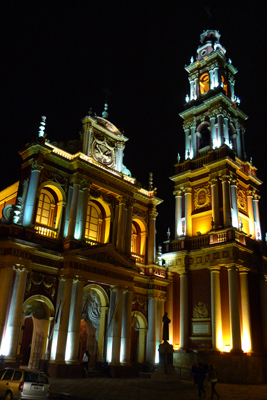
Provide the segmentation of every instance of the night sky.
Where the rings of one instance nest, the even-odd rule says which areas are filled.
[[[239,71],[236,76],[235,93],[241,100],[240,108],[249,116],[246,127],[246,148],[248,157],[253,156],[253,163],[258,169],[258,177],[265,182],[261,189],[260,209],[263,235],[267,229],[267,176],[266,161],[267,153],[266,108],[266,26],[267,2],[253,2],[245,6],[245,2],[233,1],[216,2],[202,1],[181,2],[176,1],[88,1],[64,1],[10,2],[1,8],[2,102],[0,123],[1,129],[1,141],[0,152],[2,173],[0,183],[0,190],[18,180],[21,160],[18,151],[37,136],[42,114],[47,117],[46,134],[50,142],[78,139],[82,127],[81,120],[91,109],[101,116],[106,96],[106,88],[111,94],[108,99],[110,121],[120,129],[129,140],[125,148],[124,163],[134,177],[146,187],[148,183],[149,171],[154,173],[154,185],[164,202],[158,208],[157,228],[159,245],[165,238],[169,226],[174,237],[174,205],[173,186],[169,178],[173,173],[178,151],[184,159],[184,134],[179,114],[183,109],[185,97],[189,92],[188,76],[184,67],[196,53],[200,34],[207,29],[218,29],[221,35],[220,41],[227,50],[226,54]]]

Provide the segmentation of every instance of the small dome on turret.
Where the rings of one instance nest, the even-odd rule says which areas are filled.
[[[216,50],[220,51],[223,55],[227,52],[226,51],[219,42],[221,36],[217,30],[206,30],[208,31],[203,31],[203,32],[200,36],[200,41],[201,45],[198,47],[197,52],[197,59],[200,60],[202,59]]]

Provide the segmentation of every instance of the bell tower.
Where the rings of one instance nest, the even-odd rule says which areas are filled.
[[[256,167],[247,159],[244,140],[246,115],[240,108],[240,100],[236,97],[234,89],[236,70],[230,59],[226,59],[226,51],[220,43],[220,33],[215,30],[207,30],[201,34],[197,54],[185,68],[189,75],[190,93],[186,97],[185,109],[181,114],[185,136],[185,160],[178,155],[175,173],[171,178],[174,184],[175,205],[175,232],[173,241],[169,239],[165,242],[166,248],[162,258],[165,262],[171,282],[168,288],[168,297],[174,301],[168,303],[168,311],[173,317],[173,343],[178,352],[179,362],[185,363],[184,352],[205,351],[209,356],[210,362],[219,364],[219,359],[212,356],[229,352],[244,356],[241,363],[245,370],[250,363],[250,357],[244,355],[253,352],[267,351],[267,318],[266,314],[267,284],[267,267],[265,257],[260,258],[262,243],[259,209],[259,188],[262,182],[258,179]],[[231,358],[229,369],[229,376],[236,370],[237,358]],[[256,304],[262,315],[256,317],[252,311]]]
[[[220,33],[215,30],[206,30],[200,36],[200,44],[197,50],[195,58],[191,57],[190,63],[185,68],[189,75],[190,94],[186,96],[185,110],[179,114],[184,120],[183,126],[185,135],[185,161],[176,164],[176,175],[171,178],[175,183],[176,203],[176,214],[175,237],[203,235],[211,229],[219,229],[231,227],[241,230],[254,239],[262,240],[258,206],[258,188],[261,182],[256,176],[256,168],[247,159],[244,140],[246,115],[240,108],[240,100],[235,94],[235,75],[238,71],[233,65],[231,60],[226,58],[226,50],[220,43]]]

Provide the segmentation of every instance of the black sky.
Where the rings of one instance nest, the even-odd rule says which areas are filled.
[[[47,116],[46,133],[51,142],[78,139],[81,128],[81,118],[86,115],[91,106],[98,115],[102,114],[105,97],[104,89],[109,87],[109,120],[122,130],[129,139],[125,150],[124,163],[145,187],[147,183],[150,170],[154,175],[154,186],[158,188],[158,196],[165,201],[158,209],[158,243],[165,239],[168,226],[173,232],[174,220],[174,200],[169,176],[173,175],[178,152],[184,155],[184,136],[181,119],[178,114],[183,110],[185,96],[189,91],[189,83],[184,66],[196,52],[202,30],[217,28],[221,34],[221,41],[238,72],[236,76],[236,94],[241,100],[240,108],[249,116],[246,127],[246,145],[248,156],[253,156],[253,163],[258,169],[258,177],[267,183],[266,158],[267,149],[266,128],[266,15],[267,9],[266,2],[252,2],[248,5],[238,1],[225,2],[194,1],[183,3],[179,1],[90,1],[41,2],[10,2],[1,9],[2,75],[3,101],[0,123],[1,133],[0,158],[2,169],[0,190],[19,179],[20,161],[18,151],[37,136],[41,114]],[[260,204],[263,234],[267,229],[267,191],[266,184],[262,187]]]

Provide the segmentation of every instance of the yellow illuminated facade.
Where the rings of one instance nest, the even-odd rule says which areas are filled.
[[[22,160],[21,180],[0,193],[0,205],[3,217],[0,226],[1,241],[0,280],[1,299],[0,334],[1,354],[6,366],[16,360],[30,368],[45,368],[51,376],[60,376],[63,368],[71,371],[72,376],[81,376],[81,362],[84,351],[88,349],[91,355],[91,368],[98,369],[104,363],[109,362],[113,377],[126,365],[132,375],[136,363],[144,363],[154,366],[158,346],[161,342],[161,317],[164,311],[168,282],[165,268],[159,264],[155,250],[157,206],[163,201],[157,197],[150,175],[149,190],[143,189],[123,163],[124,148],[128,139],[112,124],[107,120],[107,114],[104,110],[102,117],[87,115],[83,120],[83,132],[81,140],[61,148],[46,139],[44,128],[39,133],[39,137],[21,152]],[[45,127],[45,116],[41,126]],[[158,330],[153,330],[156,322]]]

